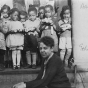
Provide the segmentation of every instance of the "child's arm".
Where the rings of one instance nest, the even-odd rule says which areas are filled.
[[[39,29],[41,33],[43,30],[45,30],[46,25],[44,25],[41,21],[40,24]]]
[[[36,27],[38,28],[35,28],[38,34],[39,33],[40,33],[39,27],[40,29],[40,24]]]

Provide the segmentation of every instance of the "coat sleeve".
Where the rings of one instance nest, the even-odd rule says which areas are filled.
[[[47,86],[51,81],[55,75],[57,70],[58,65],[57,67],[57,61],[54,61],[49,63],[47,68],[46,69],[45,75],[43,79],[36,80],[28,82],[26,82],[26,88],[30,88],[43,87]]]

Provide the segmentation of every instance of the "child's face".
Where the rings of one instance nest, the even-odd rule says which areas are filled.
[[[12,13],[11,16],[11,17],[13,21],[17,21],[18,19],[18,15],[20,14],[16,11]]]
[[[34,21],[36,19],[37,15],[38,14],[34,11],[31,11],[27,14],[29,15],[29,19],[32,21]]]
[[[48,7],[46,8],[45,9],[45,16],[48,18],[52,16],[52,12],[50,8]]]
[[[20,15],[20,20],[21,22],[25,22],[26,20],[26,19],[25,15]]]
[[[44,16],[44,11],[45,10],[41,9],[39,11],[39,17],[42,19]]]
[[[70,16],[70,10],[68,9],[67,11],[66,9],[63,15],[63,18],[66,19],[68,19]]]
[[[5,8],[1,14],[1,18],[8,18],[8,10],[6,9]]]

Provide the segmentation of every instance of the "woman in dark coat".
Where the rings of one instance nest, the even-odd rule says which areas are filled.
[[[44,37],[40,40],[40,42],[39,46],[41,57],[42,55],[43,60],[42,64],[41,69],[36,79],[32,81],[26,82],[22,82],[17,84],[12,87],[15,88],[71,88],[70,82],[69,81],[66,75],[63,64],[61,60],[57,55],[53,53],[54,40],[51,38],[47,36],[46,36]]]

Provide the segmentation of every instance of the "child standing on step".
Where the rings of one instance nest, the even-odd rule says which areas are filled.
[[[24,50],[26,50],[26,54],[27,62],[28,64],[26,68],[31,68],[31,66],[34,70],[36,68],[36,64],[37,54],[38,40],[37,42],[38,37],[40,22],[40,21],[37,17],[37,9],[34,7],[30,7],[28,11],[28,20],[26,22],[26,30],[25,28],[26,33],[24,43]]]
[[[18,68],[19,70],[20,66],[21,54],[21,50],[23,50],[24,38],[24,36],[22,32],[23,30],[23,26],[21,22],[17,20],[19,20],[19,12],[17,8],[13,8],[10,12],[11,20],[9,26],[8,36],[7,36],[6,40],[6,44],[9,49],[12,50],[12,54],[13,68],[14,69]]]
[[[8,30],[8,26],[10,18],[9,11],[10,11],[10,7],[7,5],[3,5],[1,8],[1,17],[3,28],[3,30],[7,32]],[[6,46],[5,57],[4,59],[5,63],[5,67],[8,68],[6,67],[11,67],[12,58],[11,57],[11,52]],[[5,32],[5,40],[7,35]]]
[[[24,29],[25,29],[26,20],[28,19],[27,12],[25,11],[20,11],[20,21],[23,25]],[[24,49],[21,51],[22,56],[21,60],[21,64],[24,68],[25,67],[27,63],[26,58],[26,53]],[[24,31],[24,35],[25,37],[25,33]]]
[[[55,42],[54,47],[54,52],[57,53],[58,51],[58,39],[56,31],[57,33],[59,29],[58,28],[58,22],[53,16],[53,7],[50,5],[46,5],[45,8],[45,17],[46,18],[42,19],[40,31],[42,31],[41,37],[48,36],[52,37],[54,40],[54,44]]]
[[[38,16],[40,19],[41,20],[45,18],[45,7],[44,6],[40,6],[38,12]]]
[[[66,67],[67,65],[68,67],[68,61],[71,55],[72,48],[71,35],[71,27],[72,29],[71,24],[71,17],[70,10],[69,6],[65,6],[62,8],[61,15],[61,20],[59,20],[58,24],[59,22],[59,26],[61,30],[60,38],[59,43],[59,48],[61,49],[60,52],[60,57],[64,63]]]

